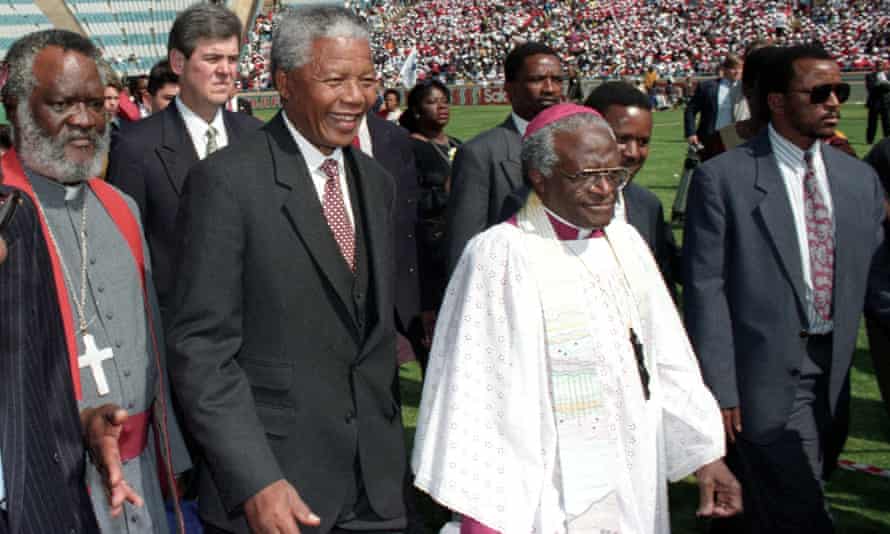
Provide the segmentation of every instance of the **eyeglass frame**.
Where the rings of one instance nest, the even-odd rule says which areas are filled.
[[[817,85],[807,90],[791,90],[792,93],[810,94],[810,103],[815,105],[824,104],[830,97],[833,93],[837,99],[839,104],[843,104],[849,99],[851,91],[851,87],[849,83],[844,82],[840,82],[835,84],[823,84]],[[822,95],[816,96],[817,92],[825,90],[825,88],[829,88],[823,99]],[[838,91],[846,93],[842,96]]]
[[[574,174],[569,173],[554,165],[553,169],[557,171],[561,176],[573,184],[588,187],[595,185],[599,185],[604,178],[609,175],[608,173],[621,171],[624,175],[623,181],[619,184],[609,184],[617,191],[621,191],[630,183],[631,171],[625,167],[612,167],[592,169],[591,168],[583,169]],[[590,182],[592,177],[587,177],[581,176],[586,173],[596,173],[595,181]]]

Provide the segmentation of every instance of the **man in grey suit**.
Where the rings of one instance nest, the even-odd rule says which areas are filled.
[[[684,309],[687,329],[701,364],[703,376],[721,406],[730,451],[727,459],[743,487],[746,516],[735,526],[740,532],[833,532],[832,520],[825,503],[823,484],[843,445],[849,398],[849,370],[863,307],[886,324],[890,306],[883,229],[883,192],[873,169],[822,142],[835,134],[841,104],[849,94],[849,87],[841,82],[838,66],[822,48],[801,46],[783,50],[765,81],[770,117],[769,128],[749,142],[701,165],[691,181],[684,244]]]
[[[475,235],[503,219],[503,205],[508,196],[523,185],[520,161],[521,138],[528,123],[542,110],[561,101],[564,72],[557,53],[545,45],[534,42],[528,42],[517,47],[508,54],[504,66],[505,82],[504,89],[511,103],[512,113],[502,124],[475,137],[459,148],[454,160],[450,197],[446,217],[446,236],[449,272],[454,268],[467,242]]]

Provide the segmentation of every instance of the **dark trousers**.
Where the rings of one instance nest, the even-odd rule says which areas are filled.
[[[877,130],[877,125],[878,117],[880,117],[883,135],[884,138],[890,136],[890,103],[886,102],[874,105],[868,109],[866,141],[869,145],[873,143]]]
[[[384,531],[365,531],[345,530],[335,527],[329,532],[332,534],[400,534],[404,531],[392,531],[388,530]],[[212,525],[206,524],[204,526],[204,534],[232,534],[229,532],[218,528]]]
[[[715,533],[785,533],[830,534],[834,532],[833,521],[828,511],[824,496],[824,474],[829,463],[836,459],[838,444],[830,438],[834,429],[828,401],[828,380],[830,368],[831,336],[815,336],[808,344],[809,357],[805,359],[791,412],[784,431],[776,440],[768,444],[753,443],[741,436],[728,448],[727,463],[742,485],[745,515],[730,520],[714,521],[711,531]]]

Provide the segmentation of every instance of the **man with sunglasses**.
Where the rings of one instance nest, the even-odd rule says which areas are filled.
[[[440,313],[421,402],[412,461],[418,487],[463,516],[462,532],[476,534],[535,532],[628,532],[650,534],[669,531],[666,482],[696,473],[701,489],[700,516],[729,516],[741,510],[740,487],[722,460],[725,446],[718,406],[704,384],[676,310],[646,243],[629,224],[612,218],[616,196],[629,179],[609,124],[590,108],[564,102],[540,112],[527,126],[521,150],[522,174],[531,191],[517,214],[472,239],[458,262]]]
[[[834,466],[845,439],[849,394],[849,372],[863,305],[886,325],[889,305],[883,230],[883,193],[875,173],[868,166],[824,143],[835,134],[842,103],[849,97],[849,86],[841,81],[839,67],[822,48],[807,46],[784,48],[762,80],[770,125],[751,141],[710,160],[697,169],[690,189],[684,240],[684,306],[686,325],[706,382],[720,403],[729,450],[728,462],[744,488],[745,516],[733,525],[714,524],[718,532],[805,532],[812,534],[833,532],[833,523],[824,498],[824,482]]]

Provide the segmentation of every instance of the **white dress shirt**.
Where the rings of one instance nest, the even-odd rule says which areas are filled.
[[[224,148],[228,144],[228,140],[224,121],[222,108],[219,108],[213,120],[208,123],[184,104],[181,99],[177,97],[173,100],[186,126],[187,130],[195,148],[199,159],[202,160],[206,157],[207,132],[211,124],[215,129],[217,134],[216,138],[217,150]]]
[[[529,122],[523,119],[514,112],[510,112],[515,125],[519,133],[520,137],[524,137]]]
[[[721,78],[718,83],[717,97],[718,111],[715,125],[715,129],[719,130],[728,125],[734,123],[733,117],[734,107],[734,103],[731,98],[733,85],[733,82]]]
[[[325,155],[299,132],[288,119],[286,114],[282,113],[285,124],[295,141],[305,161],[320,203],[323,207],[324,189],[328,177],[321,168],[325,160],[333,159],[337,162],[340,185],[347,215],[351,224],[355,227],[349,188],[346,179],[346,175],[342,148],[337,148],[329,155]]]
[[[365,114],[362,118],[357,135],[359,139],[359,148],[367,155],[373,158],[373,148],[369,129],[367,116]]]
[[[789,199],[798,241],[803,276],[806,292],[807,313],[809,321],[809,332],[817,334],[824,334],[833,330],[833,321],[823,319],[814,307],[810,257],[807,233],[803,180],[806,172],[806,165],[804,159],[804,151],[782,136],[769,124],[768,134],[773,153]],[[823,160],[820,141],[816,141],[809,150],[812,155],[812,161],[817,187],[826,205],[834,234],[835,229],[832,200],[825,166]]]

